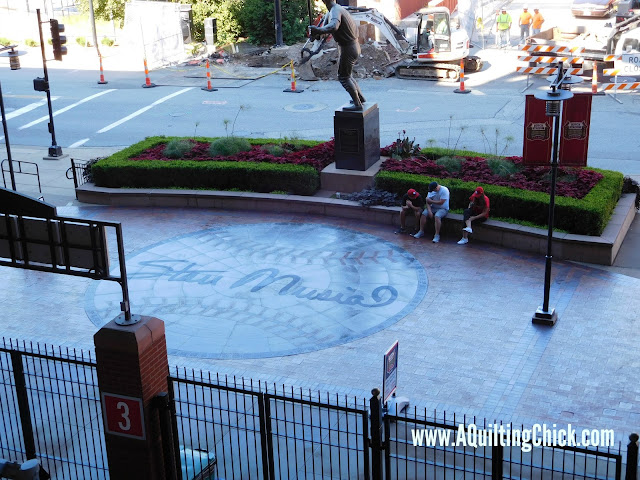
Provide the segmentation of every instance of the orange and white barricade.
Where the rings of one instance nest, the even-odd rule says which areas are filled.
[[[602,93],[608,94],[616,101],[622,104],[622,101],[617,98],[617,93],[622,92],[627,92],[636,90],[640,90],[640,82],[634,81],[619,81],[619,76],[624,74],[623,69],[616,67],[602,70],[604,76],[614,77],[613,83],[603,84]],[[621,62],[623,57],[620,55],[610,55],[605,57],[605,61]]]
[[[581,56],[584,52],[584,47],[574,47],[543,45],[526,45],[522,47],[518,60],[522,62],[527,62],[528,66],[518,66],[515,72],[527,75],[527,84],[522,92],[528,89],[533,84],[530,81],[530,75],[544,75],[548,76],[557,73],[557,68],[555,64],[562,61],[569,75],[582,75],[584,72],[582,66],[585,60]]]

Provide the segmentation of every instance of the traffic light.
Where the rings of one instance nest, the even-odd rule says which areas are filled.
[[[62,61],[62,55],[67,55],[67,49],[64,45],[67,41],[66,36],[59,34],[65,31],[64,25],[59,23],[58,20],[52,19],[51,18],[50,23],[51,36],[55,60]]]

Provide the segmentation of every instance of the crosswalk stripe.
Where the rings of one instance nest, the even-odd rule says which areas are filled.
[[[85,98],[77,102],[67,106],[55,111],[53,114],[54,117],[71,109],[77,106],[87,102],[93,99],[117,90],[115,89],[108,89],[98,93]],[[47,115],[26,124],[19,127],[18,130],[25,129],[42,122],[49,120],[49,116]]]
[[[97,131],[96,133],[104,133],[147,111],[155,106],[160,104],[172,98],[188,91],[195,87],[189,87],[173,93],[157,100],[151,104],[138,110],[127,116]]]
[[[43,99],[38,102],[32,103],[23,107],[13,111],[6,114],[6,119],[9,120],[19,116],[42,106],[47,105],[47,99]],[[56,96],[52,96],[51,99],[52,101],[56,100],[61,97]]]

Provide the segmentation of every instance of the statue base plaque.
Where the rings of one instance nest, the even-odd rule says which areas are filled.
[[[365,171],[380,159],[380,143],[379,110],[375,103],[370,105],[363,104],[363,111],[346,111],[341,109],[335,111],[334,120],[335,152],[335,167],[341,169]]]

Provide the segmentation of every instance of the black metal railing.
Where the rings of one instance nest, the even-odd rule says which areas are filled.
[[[632,434],[626,450],[626,468],[620,445],[603,449],[574,446],[537,446],[530,441],[505,443],[506,434],[492,435],[500,425],[472,417],[432,413],[415,407],[399,414],[383,414],[378,390],[367,400],[215,375],[207,372],[173,368],[169,376],[169,392],[156,398],[154,405],[158,408],[167,479],[198,480],[241,478],[269,480],[310,479],[492,479],[541,479],[622,480],[623,468],[626,480],[637,480],[638,454],[638,435]],[[86,352],[2,339],[0,343],[0,457],[18,463],[37,457],[45,471],[55,479],[109,479],[95,361]],[[471,426],[478,431],[489,431],[489,437],[475,436],[477,444],[460,442],[461,429],[468,434]]]
[[[80,186],[84,184],[92,181],[91,167],[96,160],[85,161],[81,161],[76,159],[71,158],[71,167],[67,170],[66,175],[67,179],[73,179],[74,183],[74,188],[78,188]]]
[[[72,349],[35,344],[20,343],[2,338],[0,345],[0,429],[0,458],[23,463],[26,459],[38,458],[44,471],[55,479],[109,479],[105,449],[100,398],[97,383],[95,363],[88,353]]]
[[[448,472],[458,475],[462,478],[501,479],[505,478],[514,479],[562,478],[583,479],[621,479],[622,465],[621,443],[614,447],[586,448],[571,445],[559,446],[552,441],[546,446],[539,445],[544,436],[537,435],[537,441],[533,443],[531,429],[521,425],[503,425],[472,417],[439,415],[416,409],[399,416],[387,415],[384,419],[386,436],[384,445],[386,478],[445,478]],[[574,442],[580,442],[578,435],[572,435]],[[523,442],[522,431],[530,440]],[[478,432],[471,439],[470,432]]]
[[[35,176],[36,178],[41,201],[43,199],[39,171],[39,167],[36,163],[27,161],[12,160],[14,174],[19,174],[31,176]],[[0,170],[2,174],[3,184],[4,188],[7,188],[7,183],[5,173],[10,173],[9,161],[7,159],[0,161]],[[30,167],[32,171],[28,171]]]
[[[173,387],[172,399],[175,403],[179,445],[195,450],[208,452],[215,459],[214,478],[281,479],[316,478],[370,478],[367,438],[368,418],[364,400],[350,399],[298,389],[281,387],[264,383],[219,377],[207,373],[175,369],[169,379]],[[198,470],[195,462],[187,471]]]

